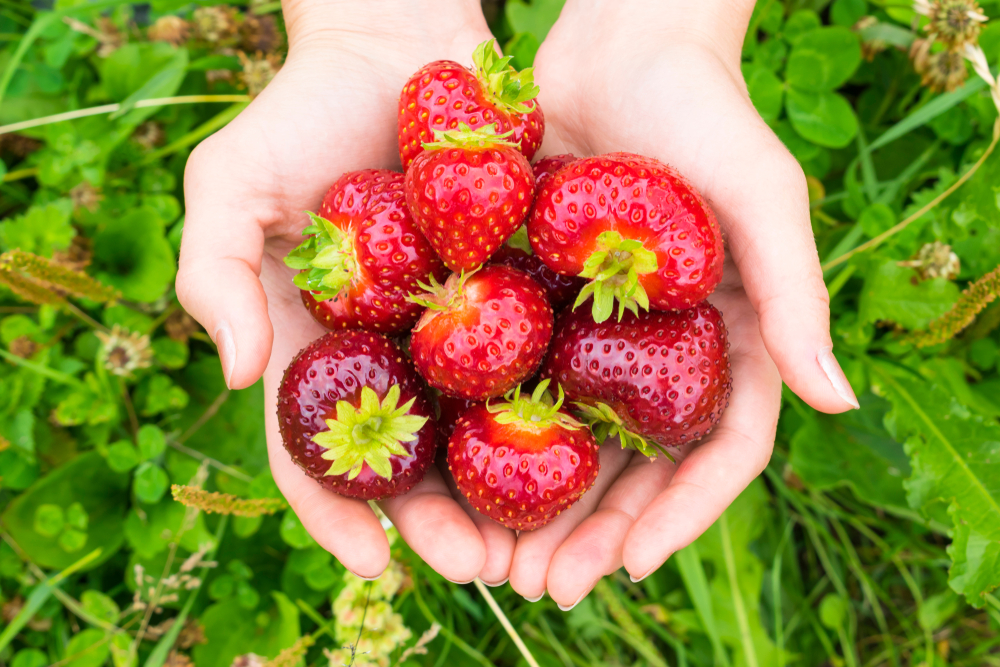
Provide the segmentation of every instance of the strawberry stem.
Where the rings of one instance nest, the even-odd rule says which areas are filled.
[[[284,261],[287,266],[300,271],[293,279],[294,284],[301,289],[313,292],[316,300],[321,301],[335,298],[345,286],[354,280],[358,265],[355,254],[352,238],[331,222],[311,212],[307,212],[313,224],[305,228],[302,233],[309,238],[287,255]]]
[[[429,418],[408,414],[416,399],[414,398],[399,408],[400,390],[398,385],[393,385],[380,403],[375,391],[368,387],[362,388],[360,406],[356,407],[345,401],[338,401],[336,405],[336,419],[325,419],[328,430],[315,434],[311,441],[328,450],[320,456],[333,462],[325,475],[341,475],[348,472],[348,480],[356,478],[366,463],[379,476],[390,479],[392,474],[391,456],[409,457],[413,456],[400,443],[413,441]]]
[[[433,273],[429,277],[429,284],[417,280],[417,285],[425,291],[422,293],[413,293],[408,296],[407,300],[432,310],[442,311],[451,309],[459,305],[463,296],[463,290],[466,283],[479,269],[467,273],[463,270],[460,274],[452,273],[443,285],[438,283]]]
[[[560,410],[566,397],[560,384],[558,388],[558,398],[554,401],[547,389],[551,380],[546,379],[538,383],[531,396],[522,396],[520,385],[506,394],[503,402],[486,404],[487,410],[494,415],[494,421],[500,424],[514,424],[540,431],[552,424],[569,430],[583,429],[585,425]]]
[[[493,125],[485,125],[476,129],[471,129],[466,123],[458,123],[458,129],[449,131],[433,130],[436,141],[422,143],[422,147],[426,150],[437,150],[451,148],[481,149],[499,146],[517,147],[518,143],[509,141],[505,138],[513,135],[513,129],[498,135]]]
[[[655,253],[644,248],[641,241],[623,238],[617,231],[607,231],[598,236],[598,249],[586,260],[583,270],[577,275],[591,280],[581,291],[573,306],[574,309],[593,295],[594,300],[592,311],[595,322],[599,323],[609,319],[614,309],[614,302],[618,301],[618,320],[620,321],[626,308],[638,315],[638,307],[649,310],[649,299],[644,289],[638,282],[638,276],[654,272],[659,268]]]
[[[604,403],[598,402],[594,405],[578,402],[574,402],[581,419],[590,427],[598,443],[602,444],[609,437],[618,436],[623,449],[628,448],[634,449],[651,459],[655,459],[660,454],[665,455],[670,461],[675,462],[674,457],[662,446],[626,428],[623,421],[611,407]]]
[[[487,94],[497,106],[519,114],[530,113],[534,106],[526,104],[538,95],[539,87],[533,82],[533,68],[527,68],[519,72],[510,65],[513,56],[501,57],[494,48],[495,40],[491,39],[480,44],[473,53],[473,63],[476,74]]]
[[[527,225],[522,225],[510,238],[506,241],[506,245],[513,248],[519,249],[525,252],[529,255],[533,255],[534,253],[529,240],[527,229]]]

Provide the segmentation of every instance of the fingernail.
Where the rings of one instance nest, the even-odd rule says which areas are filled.
[[[504,585],[509,579],[509,577],[501,581],[496,583],[492,583],[486,582],[484,579],[482,582],[483,584],[489,587],[498,587]]]
[[[380,574],[373,577],[365,577],[351,571],[352,574],[358,578],[367,581],[373,581],[378,579],[381,576],[381,572]]]
[[[832,352],[832,347],[827,347],[821,349],[817,355],[817,360],[827,377],[835,391],[845,402],[855,409],[860,408],[857,398],[840,365],[836,358]]]
[[[579,602],[587,596],[596,585],[595,581],[572,605],[566,606],[561,604],[557,604],[558,608],[562,611],[567,612],[569,611],[579,604]]]
[[[638,583],[645,579],[651,574],[657,570],[662,564],[662,561],[661,563],[653,567],[648,570],[642,575],[638,577],[635,577],[630,574],[629,576],[630,580],[634,583]],[[668,558],[673,554],[668,554],[664,561]]]
[[[530,598],[526,596],[521,596],[529,602],[533,603],[538,601],[542,599],[545,595],[545,591],[544,590],[541,594],[534,598]]]
[[[465,585],[470,583],[474,581],[475,577],[466,581],[458,581],[452,580],[446,577],[445,577],[448,581],[454,584],[459,585]]]
[[[218,350],[226,384],[231,388],[230,382],[233,369],[235,365],[236,357],[236,350],[231,329],[227,321],[222,321],[217,328],[215,334],[215,340]]]

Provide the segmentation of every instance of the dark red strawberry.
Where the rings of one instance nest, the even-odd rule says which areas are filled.
[[[579,159],[571,154],[560,154],[553,156],[547,156],[539,160],[533,164],[533,172],[536,184],[536,193],[550,179],[553,174],[567,164],[574,162]]]
[[[494,48],[494,39],[479,45],[473,55],[473,71],[453,61],[435,61],[425,66],[410,78],[403,87],[399,103],[398,134],[400,156],[404,171],[423,149],[422,144],[434,141],[434,131],[449,131],[458,129],[460,123],[474,129],[492,125],[497,135],[513,130],[514,140],[529,161],[534,155],[544,134],[544,117],[535,96],[539,93],[530,67],[519,73],[509,65],[511,57],[499,57]]]
[[[635,446],[648,455],[656,452],[649,445],[678,446],[704,437],[719,420],[728,403],[731,387],[731,374],[726,329],[720,312],[707,302],[686,311],[626,313],[620,322],[595,323],[589,310],[565,311],[560,318],[541,376],[559,383],[571,400],[591,405],[586,417],[606,422],[594,431],[600,436],[623,433],[623,443]],[[628,438],[632,433],[651,442],[646,443]]]
[[[491,257],[491,263],[509,266],[523,271],[529,275],[546,290],[549,300],[554,311],[557,311],[575,298],[586,283],[586,279],[558,274],[542,262],[539,257],[531,252],[529,244],[526,248],[512,246],[509,241]]]
[[[722,237],[715,215],[694,187],[673,169],[653,159],[626,153],[613,154],[577,160],[559,169],[539,191],[536,204],[528,225],[529,240],[536,254],[549,266],[563,275],[579,275],[592,280],[581,292],[577,305],[593,295],[594,318],[600,322],[610,317],[617,299],[619,318],[626,308],[637,313],[638,307],[665,310],[688,308],[705,299],[721,281],[724,260]]]
[[[531,398],[520,395],[520,388],[508,394],[506,401],[473,407],[463,414],[448,444],[448,464],[459,490],[480,513],[509,528],[519,530],[533,530],[546,524],[572,505],[593,485],[599,470],[599,447],[590,430],[561,408],[564,396],[561,390],[555,404],[546,390],[548,380],[538,384]]]
[[[424,145],[428,148],[415,159],[407,172],[405,184],[406,202],[417,224],[446,265],[454,271],[474,269],[483,264],[520,226],[530,212],[534,194],[534,184],[530,166],[524,157],[513,145],[492,133],[492,127],[473,131],[464,126],[455,132],[439,133],[439,142]]]
[[[411,489],[422,477],[434,458],[436,427],[432,409],[424,393],[423,385],[400,349],[380,334],[358,330],[331,332],[316,340],[296,356],[286,370],[278,392],[278,420],[284,445],[297,465],[325,487],[342,495],[368,500],[394,497]]]
[[[525,273],[502,265],[489,265],[471,274],[453,274],[443,286],[435,284],[426,286],[428,293],[413,297],[415,301],[428,306],[411,334],[411,352],[415,366],[430,385],[452,396],[474,400],[500,396],[531,376],[540,364],[551,337],[553,314],[543,289]]]
[[[472,407],[482,404],[483,402],[450,396],[439,392],[436,397],[439,410],[438,417],[438,429],[440,434],[445,438],[450,438],[461,416]]]
[[[448,272],[413,220],[405,203],[403,174],[385,170],[363,170],[345,174],[328,191],[321,205],[318,216],[310,213],[313,223],[302,232],[310,238],[285,257],[286,265],[302,271],[293,280],[300,289],[303,301],[314,318],[329,329],[368,328],[387,333],[409,330],[420,316],[423,309],[406,298],[418,288],[417,282],[427,280],[430,275],[443,280]]]

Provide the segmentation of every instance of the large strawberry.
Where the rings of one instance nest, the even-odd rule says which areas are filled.
[[[317,215],[309,213],[313,223],[302,232],[309,238],[285,258],[286,265],[301,270],[293,280],[301,290],[303,301],[316,320],[330,329],[367,328],[394,334],[411,328],[423,310],[406,298],[418,288],[417,283],[433,276],[443,280],[447,271],[413,220],[405,203],[403,174],[385,170],[363,170],[345,174],[328,190]]]
[[[540,189],[557,171],[569,163],[577,161],[579,158],[571,154],[560,154],[552,156],[547,156],[535,162],[532,166],[536,184],[536,191]]]
[[[552,333],[553,314],[543,289],[525,273],[502,265],[489,265],[471,274],[453,274],[443,286],[436,284],[427,285],[428,292],[413,298],[427,308],[412,332],[410,348],[415,366],[430,385],[452,396],[474,400],[500,396],[531,376],[542,361]]]
[[[489,127],[473,131],[462,124],[457,132],[437,133],[438,141],[425,144],[426,150],[414,160],[407,172],[405,184],[406,202],[417,224],[446,265],[454,271],[474,269],[481,265],[514,233],[529,214],[534,196],[534,182],[530,165],[521,153]]]
[[[393,497],[406,492],[420,481],[433,460],[436,441],[436,424],[421,381],[399,348],[380,334],[360,330],[333,331],[316,340],[295,357],[285,372],[278,393],[279,427],[285,447],[299,466],[324,486],[342,495],[368,500]]]
[[[462,124],[474,129],[491,125],[498,135],[513,130],[513,138],[527,159],[531,159],[540,144],[544,130],[544,117],[535,96],[539,93],[530,67],[519,73],[510,66],[511,57],[499,57],[494,48],[494,39],[479,45],[473,55],[473,71],[453,61],[442,60],[430,63],[417,72],[404,84],[399,103],[398,136],[400,155],[404,171],[423,149],[422,144],[434,141],[434,131],[454,131]]]
[[[658,446],[678,446],[704,437],[719,420],[728,403],[731,387],[731,374],[726,329],[720,312],[707,302],[686,311],[626,313],[620,322],[608,321],[597,324],[588,310],[566,311],[560,318],[541,376],[559,383],[571,400],[584,404],[588,419],[598,422],[596,432],[603,437],[610,433],[622,436],[623,444],[635,446],[647,455],[654,455]]]
[[[619,318],[626,309],[638,312],[638,307],[665,310],[688,308],[705,299],[721,281],[724,257],[721,233],[714,214],[695,188],[675,170],[653,159],[624,152],[573,161],[560,169],[541,187],[527,228],[531,245],[544,262],[559,273],[584,277],[592,281],[581,291],[576,306],[593,295],[593,315],[600,322],[611,316],[617,299]]]
[[[459,490],[477,511],[511,529],[532,530],[543,526],[572,505],[593,485],[599,470],[599,447],[590,430],[562,409],[563,397],[562,389],[555,404],[547,392],[548,381],[541,381],[530,397],[521,396],[519,387],[507,395],[506,401],[473,407],[462,415],[448,445],[448,464]]]
[[[491,258],[492,264],[503,264],[526,272],[540,285],[545,288],[554,311],[558,311],[569,302],[573,301],[586,284],[586,280],[578,277],[558,274],[541,261],[533,252],[527,238],[526,228],[522,226]]]

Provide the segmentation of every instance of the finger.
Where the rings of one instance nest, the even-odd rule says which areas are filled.
[[[728,121],[727,154],[705,192],[719,216],[731,254],[739,270],[747,294],[759,317],[761,336],[785,383],[808,403],[823,412],[837,413],[858,407],[857,400],[831,350],[829,298],[821,270],[811,226],[806,181],[801,167],[752,107],[749,101],[733,90],[731,104],[742,106],[742,112]]]
[[[773,363],[758,341],[754,345],[744,344],[733,356],[733,389],[729,406],[716,428],[705,441],[695,446],[680,464],[664,490],[656,496],[626,533],[623,552],[623,564],[634,580],[640,580],[657,568],[673,553],[691,543],[713,523],[750,482],[762,472],[771,454],[779,409],[781,383]],[[739,330],[742,324],[734,317],[729,328]]]
[[[358,576],[367,579],[377,578],[389,564],[390,551],[384,528],[366,502],[341,496],[324,488],[294,464],[278,440],[278,445],[269,447],[271,472],[279,488],[307,531],[319,545],[331,553],[349,570]],[[274,422],[273,427],[277,431],[277,418],[269,415],[267,420]]]
[[[486,562],[486,549],[483,538],[472,520],[452,497],[438,468],[432,465],[421,482],[409,492],[401,496],[379,502],[379,505],[407,543],[429,566],[453,583],[467,583],[479,576]]]
[[[445,471],[446,461],[440,469],[453,497],[477,528],[483,541],[486,552],[486,561],[478,576],[484,584],[494,587],[499,586],[507,582],[517,538],[515,532],[499,524],[479,513],[458,490],[450,474]]]
[[[231,168],[224,164],[226,151],[216,151],[212,137],[201,144],[192,154],[185,172],[185,196],[187,209],[176,286],[178,298],[185,310],[201,323],[216,343],[227,385],[234,389],[247,387],[258,379],[266,367],[271,349],[273,333],[267,314],[267,299],[258,277],[263,249],[264,237],[254,203],[239,196],[227,196],[228,192],[243,192],[239,185],[225,178]]]
[[[628,464],[633,455],[632,450],[623,450],[616,439],[602,446],[600,450],[600,470],[594,486],[575,504],[547,525],[534,531],[519,534],[510,573],[510,584],[515,591],[530,601],[536,601],[544,595],[553,554],[573,532],[598,506],[604,494],[621,472]]]
[[[604,495],[594,513],[584,519],[558,548],[552,558],[547,577],[547,591],[560,608],[566,612],[576,606],[593,588],[601,577],[611,574],[622,566],[622,550],[626,535],[638,516],[663,488],[676,468],[675,464],[663,456],[653,461],[636,453],[630,463]]]

